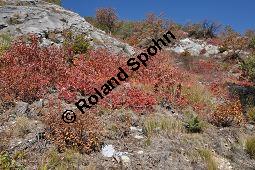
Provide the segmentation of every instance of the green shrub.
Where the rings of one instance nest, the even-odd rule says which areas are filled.
[[[251,137],[247,139],[245,143],[246,152],[250,155],[251,158],[255,159],[255,137]]]
[[[250,48],[255,49],[255,37],[253,37],[250,41],[249,46]]]
[[[89,44],[83,35],[79,35],[75,37],[74,42],[72,46],[72,48],[76,55],[77,54],[82,54],[86,53],[89,47]]]
[[[85,36],[86,35],[82,35],[82,34],[74,36],[72,33],[73,32],[67,31],[64,36],[65,36],[64,47],[66,48],[70,48],[71,46],[71,48],[75,55],[76,54],[83,54],[87,53],[88,49],[89,49],[90,45],[88,41]]]
[[[223,46],[219,47],[219,52],[222,53],[223,53],[228,50],[227,47]]]
[[[197,116],[193,116],[186,124],[185,126],[188,131],[189,132],[194,133],[198,133],[202,131],[202,124],[198,117]]]
[[[134,28],[135,24],[132,22],[129,21],[125,22],[123,21],[119,23],[117,28],[116,29],[113,33],[113,35],[114,35],[122,39],[123,40],[125,40],[132,36],[134,32]]]
[[[244,61],[241,65],[241,67],[245,72],[248,77],[251,81],[255,82],[255,55],[251,55],[253,56],[250,56],[244,60]]]
[[[16,160],[12,158],[9,153],[5,152],[2,152],[0,155],[0,169],[5,170],[9,170],[13,169],[18,170],[22,170],[25,168],[21,165],[17,165],[19,164],[15,161]]]

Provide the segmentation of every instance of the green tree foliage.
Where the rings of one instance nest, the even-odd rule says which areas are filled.
[[[124,40],[132,36],[134,29],[134,27],[135,23],[131,21],[122,21],[118,23],[116,27],[116,30],[112,33],[116,36]]]

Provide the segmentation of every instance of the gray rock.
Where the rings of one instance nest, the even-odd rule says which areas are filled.
[[[17,102],[15,107],[14,110],[15,114],[18,116],[24,116],[28,108],[29,104],[24,102]]]
[[[55,43],[49,40],[50,39],[42,38],[42,41],[41,46],[46,47],[54,44]]]
[[[249,124],[245,126],[247,127],[246,128],[250,130],[253,130],[254,129],[254,125]]]
[[[133,127],[131,125],[130,130],[133,132],[138,132],[142,133],[142,129],[141,128]]]
[[[219,52],[218,46],[211,45],[204,42],[200,40],[191,39],[189,38],[184,38],[186,39],[181,39],[175,46],[167,50],[171,50],[179,54],[184,52],[187,51],[192,55],[195,56],[201,55],[202,54],[200,54],[203,49],[205,50],[205,54],[202,55],[207,56],[218,54]]]
[[[210,45],[206,45],[205,48],[206,52],[205,56],[209,57],[207,56],[217,54],[219,53],[219,50],[217,46],[212,45],[208,44]]]
[[[36,101],[30,105],[29,105],[28,109],[29,108],[28,116],[31,117],[37,116],[40,115],[41,111],[43,107],[43,99],[38,100],[40,101]]]

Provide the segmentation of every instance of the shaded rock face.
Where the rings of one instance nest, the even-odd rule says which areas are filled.
[[[134,54],[133,48],[127,44],[120,42],[113,38],[109,36],[104,32],[92,26],[92,25],[85,21],[85,19],[73,12],[67,10],[57,5],[52,4],[39,0],[5,0],[7,5],[0,7],[0,33],[6,32],[10,32],[11,34],[16,36],[31,33],[36,34],[45,39],[43,41],[47,41],[48,37],[47,36],[50,32],[54,32],[56,34],[57,44],[61,44],[63,42],[63,38],[60,34],[65,30],[69,30],[75,34],[85,34],[94,48],[105,48],[115,53],[119,53],[123,52],[128,55]],[[47,45],[53,44],[48,42],[47,43],[43,42]]]
[[[233,95],[237,95],[239,98],[243,107],[244,108],[245,108],[250,105],[255,106],[255,87],[253,86],[248,86],[246,87],[235,84],[228,84],[230,93]]]

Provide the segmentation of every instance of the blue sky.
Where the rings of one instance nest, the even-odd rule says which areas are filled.
[[[237,31],[242,32],[249,28],[251,29],[255,29],[255,0],[63,0],[62,5],[66,8],[78,13],[82,16],[95,16],[95,12],[97,8],[104,7],[111,7],[115,9],[118,13],[119,19],[131,20],[135,20],[144,19],[147,13],[152,12],[159,14],[163,11],[165,18],[171,19],[176,22],[181,24],[185,23],[189,21],[194,22],[200,21],[206,19],[216,21],[222,24],[226,25],[230,25]]]

